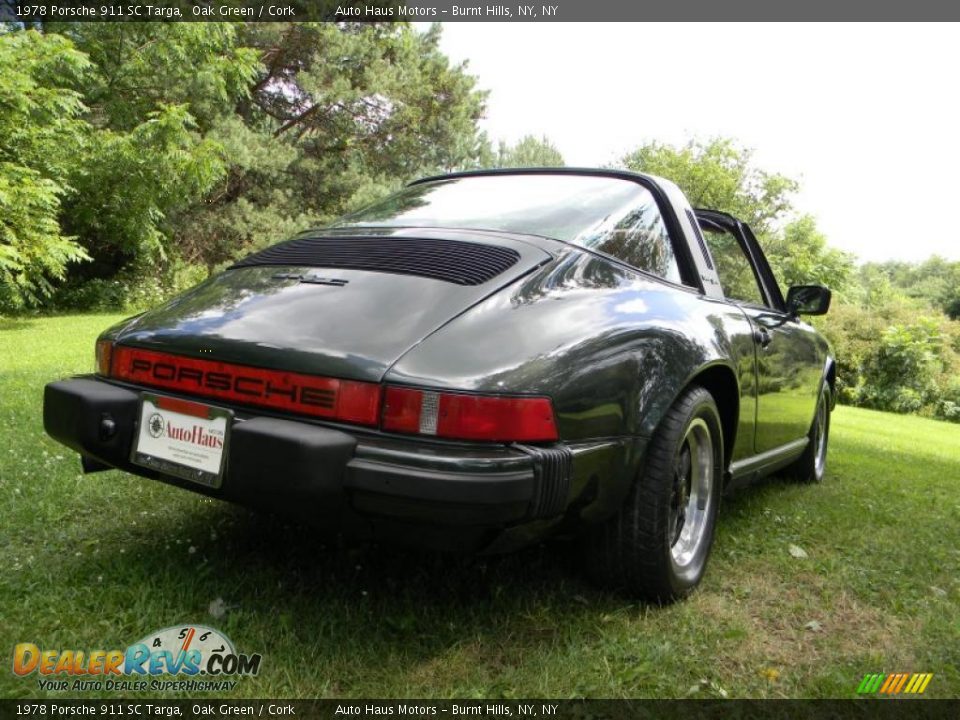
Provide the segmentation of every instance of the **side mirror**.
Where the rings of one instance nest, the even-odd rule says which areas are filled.
[[[814,285],[790,286],[786,299],[787,311],[792,315],[821,315],[826,314],[830,306],[832,295],[831,290],[824,286]]]

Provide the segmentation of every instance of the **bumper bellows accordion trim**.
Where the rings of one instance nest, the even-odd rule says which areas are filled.
[[[533,457],[535,473],[534,491],[529,514],[534,518],[547,518],[556,516],[563,512],[567,505],[572,471],[572,453],[566,446],[541,447],[518,444],[514,447]]]

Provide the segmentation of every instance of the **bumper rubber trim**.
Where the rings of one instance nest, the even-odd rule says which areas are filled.
[[[344,486],[348,488],[386,495],[422,500],[463,504],[503,504],[530,501],[533,494],[534,476],[533,469],[518,472],[458,473],[411,468],[355,458],[348,463]]]
[[[567,446],[539,447],[519,444],[514,446],[532,457],[535,471],[535,484],[531,507],[531,518],[549,518],[563,513],[567,506],[571,482],[573,454]]]

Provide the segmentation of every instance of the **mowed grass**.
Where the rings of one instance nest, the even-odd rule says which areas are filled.
[[[666,608],[648,607],[590,586],[578,574],[569,543],[556,542],[504,557],[466,559],[380,548],[325,547],[310,531],[117,471],[82,476],[76,456],[43,435],[41,415],[42,386],[50,380],[91,369],[95,334],[118,318],[101,315],[0,322],[0,655],[0,697],[42,696],[35,674],[23,680],[10,671],[14,643],[31,641],[47,649],[121,649],[156,629],[182,623],[204,623],[224,630],[241,652],[263,653],[261,675],[242,681],[228,697],[688,697],[851,697],[867,672],[933,672],[927,696],[960,697],[960,426],[848,408],[835,411],[827,480],[822,486],[797,486],[775,479],[725,500],[716,545],[704,586],[688,601]],[[221,598],[227,612],[212,617],[210,605]],[[790,545],[802,547],[808,558],[793,558]]]

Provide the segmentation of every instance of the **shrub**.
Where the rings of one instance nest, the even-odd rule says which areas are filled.
[[[953,422],[960,423],[960,377],[955,376],[950,381],[937,404],[935,413],[936,417]]]
[[[892,294],[873,307],[838,302],[825,317],[816,319],[816,324],[833,345],[837,363],[837,389],[839,402],[898,412],[918,412],[960,422],[960,324],[918,301]]]
[[[917,309],[906,301],[890,301],[878,307],[867,307],[839,302],[834,304],[827,315],[822,318],[815,318],[815,324],[833,345],[837,363],[837,392],[839,402],[847,404],[859,404],[859,395],[864,382],[864,365],[880,342],[886,329],[892,325],[910,323],[916,315]]]
[[[935,319],[923,318],[912,324],[894,325],[886,329],[880,341],[867,356],[863,365],[863,381],[858,393],[860,404],[872,408],[904,413],[917,412],[938,400],[940,393],[937,381],[943,369],[944,338]]]
[[[65,286],[56,292],[51,303],[54,309],[62,311],[141,311],[152,307],[197,284],[206,278],[207,272],[203,266],[178,263],[174,263],[162,270],[143,268],[135,265],[122,271],[110,279],[91,279]]]

